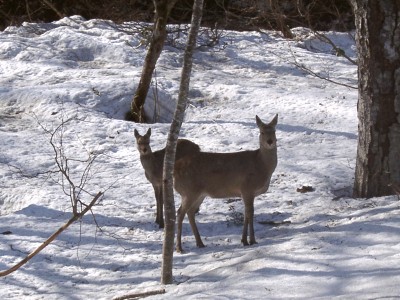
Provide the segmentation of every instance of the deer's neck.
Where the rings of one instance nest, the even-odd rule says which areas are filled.
[[[142,165],[143,166],[145,170],[149,170],[153,168],[155,159],[153,154],[151,151],[145,154],[140,155],[140,158]]]
[[[275,169],[277,165],[277,148],[272,149],[260,148],[259,151],[259,159],[262,164],[272,173]]]

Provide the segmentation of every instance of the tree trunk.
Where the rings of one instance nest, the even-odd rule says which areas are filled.
[[[196,40],[200,26],[202,16],[203,0],[195,0],[194,2],[190,29],[184,56],[177,107],[176,108],[168,137],[165,154],[163,177],[163,191],[165,220],[162,269],[161,272],[161,284],[171,284],[173,280],[172,270],[173,262],[175,227],[176,215],[173,191],[173,173],[177,141],[183,120],[187,102],[192,66],[192,58],[194,49],[196,45]]]
[[[400,21],[400,0],[352,0],[355,15],[357,35],[356,39],[359,58],[359,98],[358,102],[359,134],[354,187],[354,197],[371,197],[388,195],[395,193],[389,185],[400,182]]]
[[[153,73],[158,59],[162,51],[167,34],[166,26],[167,26],[168,17],[172,8],[178,0],[154,0],[155,12],[155,18],[152,36],[147,54],[145,58],[140,80],[131,104],[131,116],[133,121],[142,123],[145,122],[144,105],[151,82]]]

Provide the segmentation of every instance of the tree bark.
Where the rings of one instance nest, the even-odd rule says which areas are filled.
[[[163,176],[163,194],[165,210],[164,209],[165,221],[163,251],[163,257],[161,275],[161,284],[170,284],[174,281],[172,272],[174,247],[175,227],[176,216],[175,205],[173,190],[173,172],[175,161],[175,157],[177,141],[183,120],[187,102],[192,66],[193,52],[196,45],[196,41],[201,22],[203,6],[203,0],[195,0],[194,2],[190,29],[184,56],[177,107],[176,108],[168,137],[165,154]]]
[[[391,183],[400,183],[400,0],[352,0],[355,15],[357,35],[356,40],[359,58],[359,98],[358,102],[359,134],[355,175],[354,190],[354,197],[371,197],[389,195],[395,192],[390,188]]]
[[[167,34],[166,28],[169,15],[172,8],[178,0],[154,0],[155,12],[155,18],[153,32],[148,51],[145,58],[140,80],[131,104],[131,116],[134,122],[145,122],[144,107],[145,102],[151,82],[153,73],[158,59],[162,51]]]

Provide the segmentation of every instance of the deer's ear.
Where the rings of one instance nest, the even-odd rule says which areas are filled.
[[[264,124],[258,116],[256,114],[256,123],[259,128],[261,128]]]
[[[277,125],[278,121],[278,114],[276,114],[272,121],[267,125],[269,125],[275,127]]]
[[[147,137],[150,137],[151,135],[151,128],[149,128],[146,134]]]
[[[137,129],[134,129],[134,132],[135,138],[139,138],[140,136],[139,131],[138,133]]]

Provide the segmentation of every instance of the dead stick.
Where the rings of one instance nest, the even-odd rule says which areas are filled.
[[[129,294],[122,296],[114,298],[113,300],[125,300],[137,298],[142,297],[146,297],[159,294],[163,294],[165,293],[165,289],[159,289],[161,290],[157,290],[145,292],[141,293]]]
[[[0,277],[6,276],[17,270],[22,266],[25,264],[32,258],[40,252],[54,240],[60,234],[65,230],[73,223],[84,216],[92,207],[103,194],[102,192],[99,192],[93,199],[87,207],[78,214],[76,214],[66,223],[62,226],[35,250],[32,252],[21,261],[9,269],[4,271],[0,271]]]

